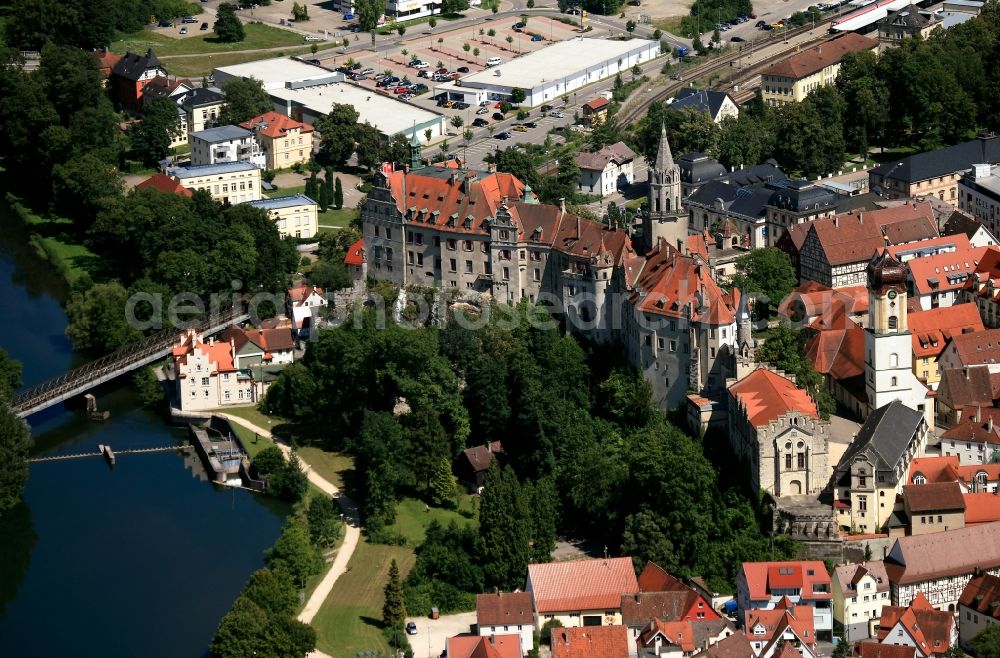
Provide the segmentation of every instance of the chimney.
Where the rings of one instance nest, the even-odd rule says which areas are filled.
[[[577,239],[580,239],[582,236],[582,230],[581,221],[580,217],[577,217]]]
[[[993,420],[992,415],[987,421],[987,431],[990,433],[994,432],[993,431]]]
[[[963,372],[967,381],[970,381],[969,370],[967,366],[963,368]]]
[[[565,198],[560,196],[559,201],[560,211],[565,214]]]
[[[457,172],[453,169],[450,175],[450,184],[454,186],[456,184],[457,178]]]
[[[839,218],[838,216],[834,216],[833,221],[833,223],[835,227],[839,227]]]
[[[859,222],[859,224],[863,224],[863,212],[859,212],[858,216]]]

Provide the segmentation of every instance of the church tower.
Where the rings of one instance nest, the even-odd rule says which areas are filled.
[[[687,236],[686,221],[681,210],[681,192],[680,169],[674,162],[664,125],[661,124],[660,142],[655,160],[648,168],[648,181],[649,187],[647,208],[643,221],[643,241],[648,251],[657,244],[659,237],[665,238],[672,246],[677,247],[679,241],[685,241]]]
[[[756,344],[752,334],[752,311],[749,301],[749,297],[745,293],[741,295],[737,315],[737,334],[736,357],[734,372],[737,382],[751,373],[757,368],[756,355]]]
[[[930,428],[934,426],[933,400],[928,397],[928,390],[913,373],[912,337],[908,329],[906,271],[902,264],[885,249],[881,254],[876,254],[868,265],[869,311],[868,326],[865,331],[865,375],[869,414],[895,400],[899,400],[907,406],[924,414]]]
[[[409,143],[409,166],[411,171],[414,171],[423,168],[424,165],[422,160],[421,145],[417,135],[415,125],[414,126],[411,139]]]

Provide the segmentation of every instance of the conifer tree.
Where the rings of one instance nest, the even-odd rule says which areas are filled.
[[[320,212],[326,212],[329,206],[330,200],[328,188],[325,184],[319,184],[319,192],[317,201],[319,205]]]
[[[343,207],[343,190],[341,181],[338,176],[335,180],[333,203],[334,207],[339,210]]]
[[[531,557],[531,522],[529,512],[529,505],[524,492],[513,471],[509,466],[501,470],[495,462],[487,474],[480,506],[481,561],[486,582],[488,588],[513,589],[523,583],[526,567]]]
[[[386,628],[390,628],[401,624],[405,621],[406,613],[400,576],[397,561],[393,559],[390,566],[389,575],[389,580],[385,587],[384,593],[385,597],[383,608],[383,621]]]
[[[437,462],[433,468],[429,484],[429,489],[433,503],[439,506],[444,504],[451,500],[455,495],[457,484],[457,480],[452,472],[450,460],[444,456]]]

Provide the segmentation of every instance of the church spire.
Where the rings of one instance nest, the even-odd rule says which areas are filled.
[[[665,127],[665,123],[661,120],[661,131],[660,140],[655,163],[655,168],[659,171],[663,172],[673,167],[674,163]]]
[[[417,137],[415,122],[414,122],[411,139],[409,143],[410,169],[411,171],[421,169],[423,165],[421,150],[421,144]]]

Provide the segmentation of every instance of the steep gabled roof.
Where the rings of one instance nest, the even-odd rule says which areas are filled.
[[[971,405],[992,406],[994,400],[1000,398],[1000,373],[990,374],[988,367],[968,367],[966,368],[942,368],[941,373],[941,380],[937,392],[937,399],[952,409],[959,410]]]
[[[945,532],[903,537],[897,539],[885,561],[886,570],[892,582],[903,585],[972,573],[975,568],[992,569],[1000,567],[1000,522],[981,524]]]
[[[722,640],[715,644],[710,646],[700,653],[696,654],[696,658],[751,658],[755,655],[748,639],[743,632],[737,632]]]
[[[934,222],[932,205],[925,203],[915,203],[871,211],[841,214],[831,218],[819,219],[809,223],[809,232],[813,233],[831,266],[870,260],[874,254],[888,244],[900,244],[938,236]]]
[[[958,480],[959,459],[957,455],[949,456],[925,457],[914,458],[910,464],[907,483],[915,483],[915,478],[919,475],[928,483],[953,482]]]
[[[112,70],[112,75],[133,81],[138,81],[147,70],[156,69],[165,69],[153,53],[151,48],[143,54],[128,52],[115,64]]]
[[[965,333],[984,331],[984,326],[977,306],[973,303],[965,303],[952,306],[908,313],[907,322],[911,335],[914,356],[920,358],[939,355],[944,349],[949,339]]]
[[[764,426],[789,412],[798,412],[815,419],[819,418],[817,406],[807,391],[796,386],[794,382],[766,368],[759,368],[731,386],[729,390],[744,409],[751,424],[755,427]]]
[[[296,129],[304,133],[313,132],[314,128],[309,124],[297,121],[285,115],[273,111],[259,115],[239,124],[243,128],[271,138],[278,138],[286,136],[289,132]]]
[[[643,592],[691,591],[689,587],[655,563],[650,561],[645,566],[638,578],[639,590]]]
[[[693,321],[717,325],[727,325],[735,322],[735,305],[729,302],[712,277],[709,268],[699,263],[692,257],[682,255],[662,240],[647,256],[634,285],[635,292],[629,297],[629,301],[637,310],[653,314],[677,318],[688,317],[689,313]]]
[[[836,382],[863,375],[865,368],[865,330],[849,319],[848,329],[833,329],[820,331],[809,338],[806,344],[806,357],[817,371],[822,374],[829,374]]]
[[[997,493],[989,492],[964,493],[965,521],[966,526],[1000,521],[1000,498]]]
[[[903,485],[903,495],[907,507],[912,513],[943,512],[964,512],[965,504],[960,486],[957,481],[947,482]]]
[[[899,645],[885,644],[875,641],[863,641],[855,644],[852,651],[853,658],[915,658],[916,647],[908,645]]]
[[[942,434],[942,440],[984,443],[1000,446],[1000,409],[993,407],[980,407],[972,408],[971,413],[963,413],[961,420]]]
[[[162,193],[168,193],[178,194],[182,196],[191,197],[193,193],[189,190],[185,188],[176,180],[160,172],[158,172],[150,177],[136,185],[134,189],[153,189]]]
[[[933,608],[922,593],[918,593],[909,607],[883,606],[879,627],[879,640],[884,640],[888,634],[897,624],[901,624],[924,655],[944,653],[950,646],[952,626],[954,622],[954,614],[946,611],[939,611]]]
[[[640,592],[622,595],[621,599],[622,623],[627,626],[634,627],[640,627],[645,625],[652,619],[658,619],[666,621],[680,621],[691,607],[700,598],[698,594],[691,590],[681,591]]]
[[[724,92],[708,89],[700,89],[693,87],[685,87],[678,91],[674,96],[668,108],[678,109],[691,108],[707,112],[715,119],[729,95]]]
[[[988,573],[984,573],[973,577],[965,587],[959,599],[959,604],[994,620],[1000,621],[1000,577]]]
[[[870,413],[857,435],[841,459],[838,470],[848,467],[860,451],[870,446],[880,460],[876,467],[882,469],[891,469],[902,457],[923,420],[923,414],[906,406],[898,399]]]
[[[864,576],[869,575],[876,581],[876,592],[887,592],[890,588],[888,577],[882,560],[835,566],[833,577],[839,584],[842,592],[849,598],[857,593],[856,585]]]
[[[350,246],[345,254],[344,259],[345,265],[354,266],[359,266],[363,264],[365,260],[364,247],[364,238],[362,237]]]
[[[977,332],[957,335],[952,338],[950,345],[954,347],[956,355],[963,366],[987,365],[1000,363],[1000,328]]]
[[[480,627],[487,626],[512,625],[529,625],[534,623],[531,594],[527,592],[498,592],[491,594],[477,594],[476,601],[477,623]]]

